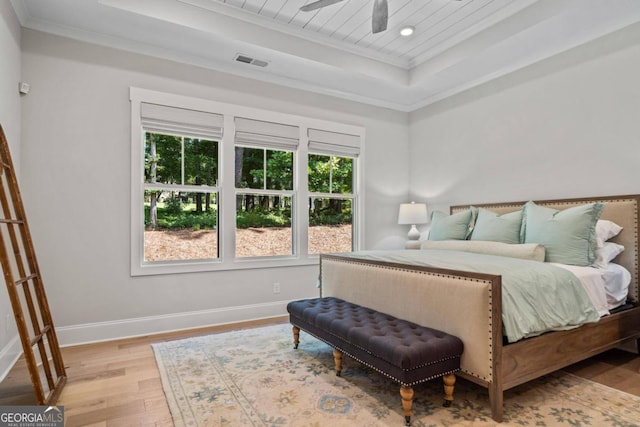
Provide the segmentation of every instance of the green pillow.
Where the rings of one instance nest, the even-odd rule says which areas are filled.
[[[486,209],[480,208],[478,211],[476,220],[470,240],[489,241],[499,242],[511,244],[519,244],[523,212],[522,210],[501,215]]]
[[[592,266],[595,260],[596,240],[595,227],[604,207],[603,203],[598,202],[578,206],[559,211],[537,205],[533,202],[527,202],[524,207],[523,227],[524,235],[524,243],[539,243],[545,246],[545,261],[582,266]]]
[[[428,240],[465,240],[469,235],[471,231],[474,217],[475,217],[475,208],[472,208],[452,215],[448,215],[439,211],[432,212],[430,229],[429,233]]]

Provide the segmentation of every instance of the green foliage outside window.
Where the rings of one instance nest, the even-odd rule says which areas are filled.
[[[218,141],[152,133],[145,133],[145,183],[205,186],[216,186],[218,178]],[[152,229],[211,229],[217,226],[217,214],[216,193],[198,192],[190,193],[146,190],[145,195],[145,227]]]
[[[308,159],[308,184],[310,192],[329,194],[353,194],[353,159],[349,158],[314,154],[309,154]],[[352,224],[352,205],[350,199],[318,197],[309,199],[309,225],[329,225]]]
[[[293,153],[288,151],[270,150],[257,148],[241,147],[239,146],[235,148],[236,152],[236,188],[266,189],[271,190],[293,190]]]
[[[145,142],[145,183],[187,185],[216,187],[218,179],[218,141],[152,133],[147,132]],[[217,193],[197,192],[193,193],[145,190],[145,227],[149,229],[213,229],[217,227]],[[246,147],[235,147],[235,188],[258,189],[284,191],[293,190],[294,171],[293,153],[289,151],[272,150]],[[255,227],[291,227],[291,201],[289,197],[266,196],[246,194],[237,198],[236,226],[240,228]],[[308,170],[309,192],[352,195],[353,191],[353,158],[309,154],[308,159]],[[352,208],[350,198],[310,198],[309,220],[311,225],[322,225],[352,223]]]

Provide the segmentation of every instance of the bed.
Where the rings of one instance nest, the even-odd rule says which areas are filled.
[[[562,210],[589,203],[599,202],[606,203],[599,218],[613,221],[624,228],[612,241],[626,248],[614,261],[625,268],[631,275],[625,307],[586,324],[567,330],[552,331],[511,343],[503,339],[502,304],[502,275],[429,267],[390,261],[361,259],[351,254],[322,254],[320,260],[320,296],[333,296],[426,326],[442,330],[462,338],[465,348],[461,361],[461,376],[488,389],[492,418],[501,423],[503,418],[503,397],[504,391],[612,348],[625,345],[636,350],[640,336],[640,315],[638,278],[639,232],[638,220],[640,195],[537,201],[537,205]],[[478,208],[484,208],[502,214],[520,210],[525,202],[490,204],[473,204]],[[451,206],[450,213],[455,214],[471,206]]]

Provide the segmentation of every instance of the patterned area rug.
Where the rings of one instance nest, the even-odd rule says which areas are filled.
[[[404,426],[398,385],[355,361],[345,356],[342,377],[335,377],[332,351],[329,346],[302,332],[299,349],[293,351],[291,325],[284,324],[162,343],[153,345],[168,403],[176,426],[286,426],[309,427],[334,426]],[[558,372],[505,392],[504,424],[498,424],[491,419],[487,390],[460,378],[456,385],[453,405],[448,408],[442,406],[442,380],[434,380],[415,387],[412,427],[441,426],[638,426],[640,421],[640,398],[563,372]]]

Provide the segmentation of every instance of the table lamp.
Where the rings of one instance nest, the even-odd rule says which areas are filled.
[[[400,205],[398,219],[398,224],[410,224],[411,227],[408,233],[408,240],[418,240],[420,236],[420,233],[416,226],[418,224],[424,224],[428,222],[427,209],[426,204],[412,202],[410,203],[404,203]]]

